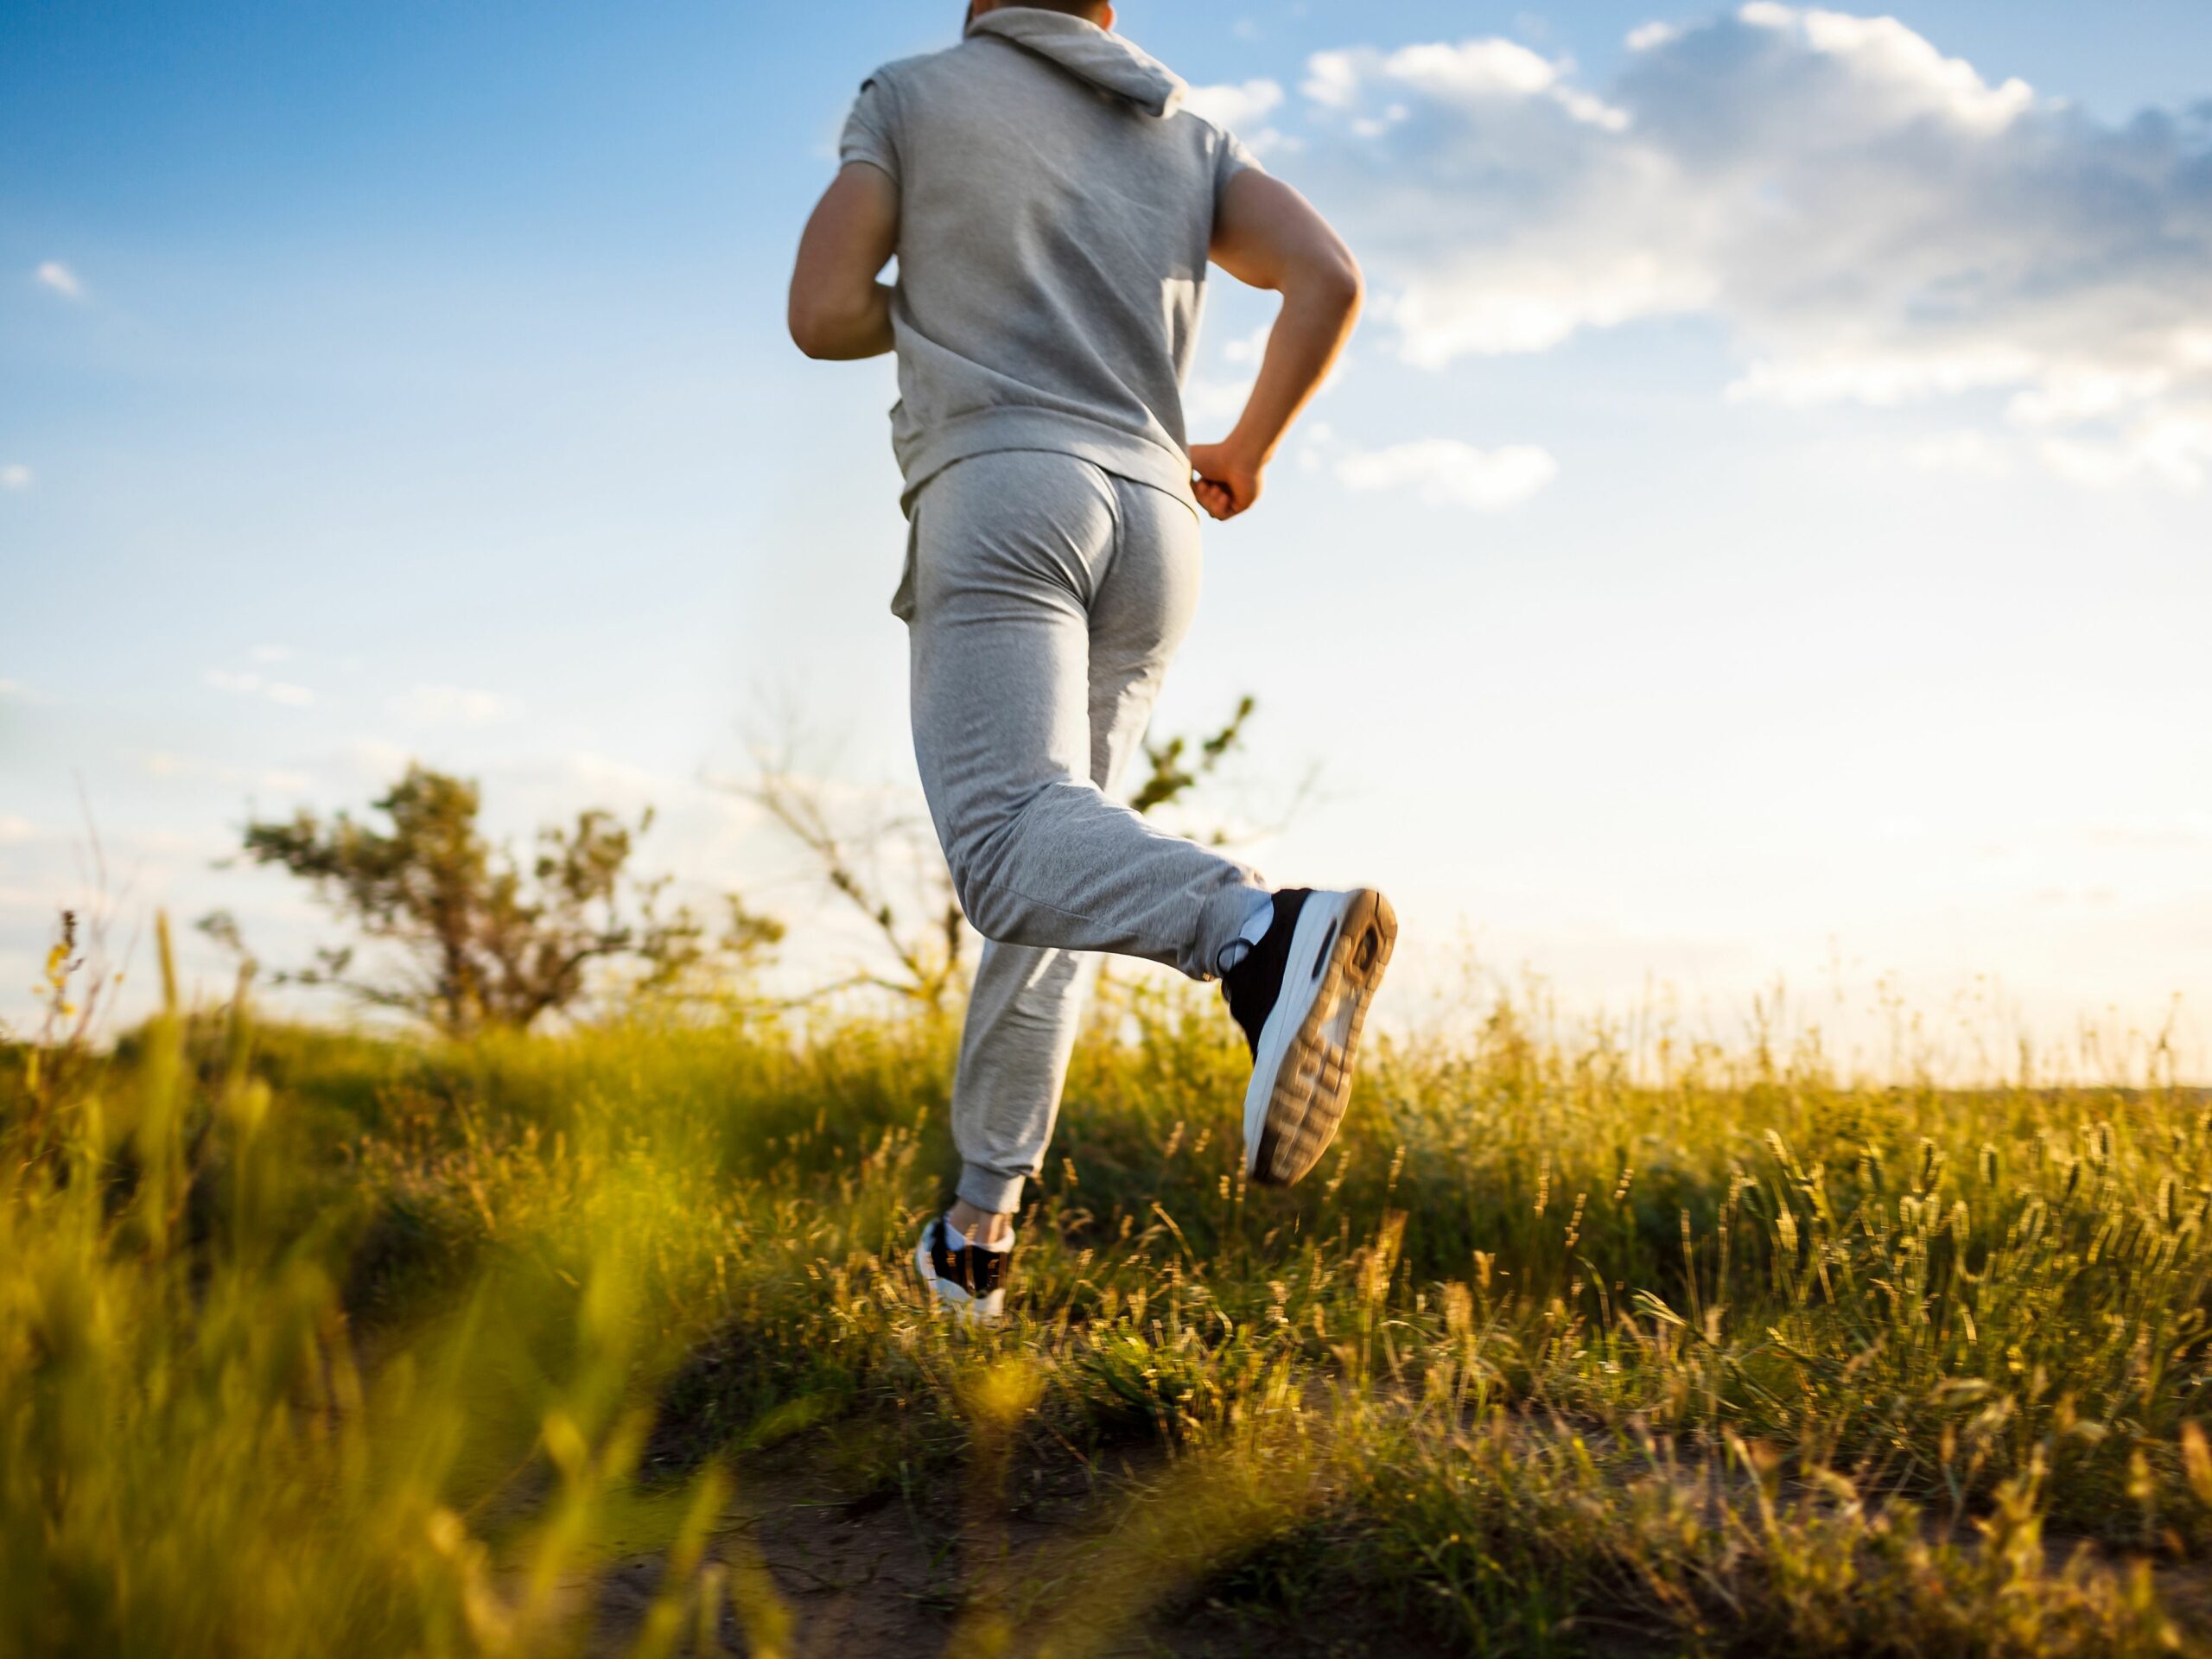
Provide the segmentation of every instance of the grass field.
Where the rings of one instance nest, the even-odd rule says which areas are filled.
[[[1052,1171],[1024,1217],[1010,1322],[986,1334],[949,1326],[918,1296],[906,1253],[950,1165],[944,1118],[953,1032],[920,1016],[618,1027],[452,1044],[254,1024],[246,1007],[162,1015],[107,1053],[16,1048],[0,1057],[0,1649],[10,1654],[340,1656],[704,1652],[1236,1652],[2130,1654],[2192,1649],[2212,1510],[2206,1333],[2212,1099],[2148,1075],[2100,1087],[1856,1085],[1816,1056],[1650,1044],[1637,1063],[1602,1033],[1567,1034],[1497,1004],[1455,1029],[1376,1047],[1339,1146],[1291,1193],[1245,1190],[1230,1114],[1243,1064],[1231,1027],[1201,994],[1126,988],[1078,1052]]]

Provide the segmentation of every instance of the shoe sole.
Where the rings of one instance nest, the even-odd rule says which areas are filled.
[[[1382,894],[1363,887],[1337,894],[1315,893],[1300,911],[1278,1004],[1262,1027],[1244,1106],[1248,1175],[1254,1185],[1291,1185],[1317,1164],[1335,1136],[1349,1102],[1357,1043],[1367,1013],[1395,945],[1397,925],[1393,907]]]

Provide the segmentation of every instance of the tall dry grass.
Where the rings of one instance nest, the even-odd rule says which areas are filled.
[[[1464,1031],[1380,1047],[1338,1149],[1294,1193],[1247,1191],[1230,1120],[1243,1058],[1220,1015],[1197,996],[1135,988],[1079,1050],[1054,1164],[1023,1224],[1013,1319],[988,1334],[947,1325],[916,1292],[905,1257],[950,1158],[942,1122],[953,1033],[931,1019],[616,1027],[452,1045],[254,1025],[245,1003],[195,1016],[175,1005],[107,1056],[16,1048],[0,1068],[0,1653],[554,1654],[593,1643],[591,1575],[615,1554],[661,1553],[671,1567],[628,1650],[779,1649],[792,1614],[726,1516],[754,1452],[782,1442],[855,1487],[946,1484],[971,1494],[956,1637],[965,1648],[1103,1652],[1196,1590],[1264,1618],[1345,1594],[1471,1653],[1600,1651],[1620,1633],[1713,1652],[2150,1653],[2181,1642],[2152,1569],[2183,1573],[2212,1540],[2212,1462],[2202,1440],[2212,1102],[2154,1077],[2096,1088],[1872,1086],[1840,1078],[1817,1056],[1680,1046],[1641,1076],[1607,1036],[1540,1030],[1503,1005]],[[1014,1470],[1122,1441],[1159,1446],[1166,1461],[1101,1535],[1015,1560],[984,1546]]]

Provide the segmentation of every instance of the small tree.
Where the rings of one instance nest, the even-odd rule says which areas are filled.
[[[811,858],[831,892],[866,919],[888,961],[880,968],[862,968],[815,991],[821,996],[861,986],[887,991],[935,1014],[947,1012],[965,993],[967,980],[966,923],[927,819],[910,810],[856,812],[833,805],[830,790],[794,763],[797,740],[787,734],[780,742],[754,744],[755,773],[734,791],[762,808]],[[1189,806],[1243,744],[1256,702],[1245,695],[1222,728],[1199,737],[1177,735],[1143,747],[1147,774],[1128,797],[1128,804],[1141,816]],[[1234,845],[1241,837],[1227,821],[1219,818],[1195,828],[1196,837],[1215,846]],[[1299,785],[1283,821],[1306,799],[1313,785],[1311,773]],[[1245,834],[1271,833],[1279,823]]]
[[[1143,750],[1151,771],[1132,797],[1128,804],[1141,816],[1180,801],[1215,772],[1242,741],[1244,727],[1255,708],[1255,699],[1249,694],[1241,697],[1228,722],[1217,731],[1196,741],[1194,752],[1192,740],[1179,734],[1158,745],[1146,744]],[[1217,830],[1209,838],[1217,845],[1227,840],[1226,831]]]
[[[582,810],[572,824],[540,830],[535,856],[525,864],[487,842],[478,825],[480,796],[475,784],[411,763],[403,779],[371,805],[389,827],[359,822],[342,810],[327,822],[303,810],[289,821],[248,822],[242,850],[256,864],[279,868],[310,883],[320,903],[373,944],[391,946],[402,964],[385,973],[357,973],[354,944],[318,950],[315,966],[276,976],[278,982],[335,986],[374,1006],[397,1009],[458,1034],[487,1025],[521,1028],[575,1007],[592,988],[595,967],[621,968],[623,982],[636,992],[680,992],[713,972],[746,965],[783,936],[780,924],[748,912],[734,893],[718,931],[685,906],[665,906],[668,878],[641,879],[629,869],[636,838],[652,826],[650,808],[632,829],[603,809]],[[201,924],[213,936],[236,938],[235,926],[219,914]]]
[[[738,788],[815,859],[826,885],[847,905],[864,918],[889,959],[882,968],[864,967],[811,993],[815,998],[862,986],[887,992],[932,1014],[942,1014],[963,988],[964,970],[965,921],[944,867],[911,814],[861,818],[833,813],[819,785],[779,760],[762,754],[752,781]],[[894,876],[886,870],[887,863],[902,866],[913,890],[910,899],[893,898]]]

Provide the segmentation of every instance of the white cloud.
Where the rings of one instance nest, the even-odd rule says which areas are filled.
[[[1498,39],[1317,53],[1304,79],[1312,185],[1358,246],[1397,353],[1409,363],[1438,369],[1463,356],[1548,351],[1581,332],[1677,315],[1720,319],[1745,361],[1726,390],[1732,399],[1795,407],[1846,402],[1883,407],[1995,393],[2008,397],[2007,420],[2046,439],[2023,451],[2067,478],[2107,484],[2147,479],[2189,490],[2212,475],[2212,122],[2149,112],[2115,128],[2012,79],[1992,79],[1897,21],[1761,2],[1692,28],[1640,28],[1618,79],[1600,91],[1575,85],[1570,67]]]
[[[1263,324],[1243,336],[1224,341],[1220,347],[1220,354],[1227,362],[1256,365],[1263,358],[1267,344],[1272,334],[1272,324]]]
[[[1412,489],[1425,505],[1458,505],[1484,512],[1499,511],[1524,501],[1547,486],[1557,474],[1557,463],[1547,451],[1532,446],[1517,445],[1486,451],[1454,439],[1430,438],[1345,456],[1336,462],[1337,477],[1349,488],[1362,492]]]
[[[1885,96],[1892,113],[1930,114],[1985,130],[2001,130],[2033,105],[2035,96],[2027,83],[2013,78],[1993,88],[1964,60],[1943,57],[1931,43],[1892,16],[1862,17],[1815,8],[1798,9],[1763,0],[1754,0],[1738,14],[1745,24],[1784,32],[1816,52],[1853,60],[1863,81]]]
[[[84,285],[75,273],[67,265],[56,261],[46,261],[38,265],[33,273],[34,280],[42,286],[73,302],[85,298]]]
[[[1939,435],[1921,441],[1908,448],[1904,455],[1909,463],[1920,470],[1991,479],[2006,478],[2012,473],[2012,454],[2004,443],[1979,430],[1967,429]]]
[[[29,489],[35,481],[35,474],[30,467],[20,463],[0,464],[0,488],[10,491],[21,491]]]
[[[16,844],[32,839],[37,833],[35,827],[27,819],[18,815],[0,813],[0,845]]]
[[[1187,422],[1212,423],[1232,421],[1243,411],[1273,333],[1273,323],[1262,324],[1243,335],[1224,340],[1218,348],[1219,359],[1231,368],[1217,375],[1201,369],[1193,372],[1184,386],[1181,403]],[[1328,396],[1352,368],[1356,353],[1347,350],[1338,356],[1315,392],[1316,399]],[[1203,442],[1203,434],[1192,433],[1193,438]]]
[[[1624,45],[1631,52],[1647,51],[1669,43],[1679,37],[1681,31],[1678,27],[1667,22],[1656,20],[1643,24],[1630,30],[1624,38]]]
[[[1567,83],[1565,65],[1550,61],[1517,42],[1493,37],[1449,43],[1417,43],[1388,53],[1364,47],[1313,54],[1301,89],[1314,104],[1346,111],[1363,105],[1366,89],[1379,84],[1467,111],[1503,101],[1542,99],[1572,120],[1616,133],[1626,130],[1630,119],[1627,112]],[[1411,118],[1413,109],[1402,100],[1385,107],[1379,121],[1372,117],[1353,120],[1354,131],[1370,137]]]
[[[2093,844],[2159,851],[2183,851],[2212,846],[2212,810],[2187,812],[2169,818],[2143,817],[2092,825],[2086,836]]]
[[[2144,467],[2140,457],[2113,446],[2064,438],[2046,439],[2037,446],[2037,454],[2051,471],[2071,483],[2092,489],[2113,489],[2134,480]]]
[[[392,699],[388,706],[392,714],[411,722],[426,725],[479,725],[498,723],[518,719],[524,710],[518,700],[491,691],[447,685],[417,684],[404,695]]]
[[[264,664],[278,664],[290,660],[297,654],[292,648],[285,645],[264,644],[254,647],[250,654],[255,662]]]
[[[305,794],[314,786],[314,774],[300,768],[276,767],[251,770],[207,760],[200,757],[172,752],[124,749],[122,754],[150,777],[169,780],[210,781],[233,787],[250,786],[278,794]]]
[[[1524,95],[1544,92],[1556,84],[1559,74],[1554,66],[1525,47],[1504,39],[1465,41],[1456,46],[1437,43],[1411,45],[1392,53],[1380,61],[1382,73],[1417,90],[1443,98],[1470,101],[1500,93]]]
[[[1236,133],[1254,154],[1264,156],[1273,152],[1300,149],[1301,143],[1273,126],[1262,124],[1265,117],[1284,101],[1284,89],[1272,79],[1256,79],[1242,83],[1193,86],[1187,89],[1184,105],[1204,118]]]
[[[1208,121],[1237,132],[1257,122],[1281,104],[1285,96],[1283,88],[1272,79],[1256,79],[1242,83],[1190,86],[1183,105]]]
[[[2212,474],[2212,404],[2197,410],[2158,410],[2138,422],[2122,442],[2061,436],[2044,439],[2037,451],[2054,473],[2093,489],[2116,487],[2148,476],[2180,490],[2195,490]]]
[[[1308,60],[1306,78],[1300,90],[1313,102],[1331,108],[1345,108],[1357,101],[1360,75],[1352,54],[1336,50],[1314,54]]]
[[[1183,389],[1182,407],[1187,423],[1213,425],[1231,422],[1243,412],[1254,383],[1253,378],[1225,380],[1195,373]],[[1203,433],[1193,429],[1191,435],[1194,442],[1206,441]]]
[[[293,683],[269,679],[255,671],[236,671],[215,667],[206,671],[204,677],[207,685],[241,695],[258,696],[283,706],[297,708],[310,706],[315,701],[314,692],[308,688]]]
[[[611,801],[631,811],[665,802],[673,795],[694,793],[699,785],[591,751],[575,749],[559,757],[556,765],[564,784],[588,795],[594,802]]]
[[[2146,466],[2175,486],[2193,490],[2201,485],[2212,467],[2212,402],[2188,410],[2164,410],[2152,414],[2137,427],[2132,435],[2133,447]]]
[[[1783,363],[1759,362],[1726,389],[1729,400],[1803,408],[1847,401],[1885,408],[2015,384],[2034,373],[2034,359],[2024,352],[2002,345],[1960,350],[1893,351],[1820,348]]]
[[[357,775],[384,782],[402,774],[415,757],[408,747],[380,738],[363,737],[355,739],[345,747],[345,760],[348,767]]]

